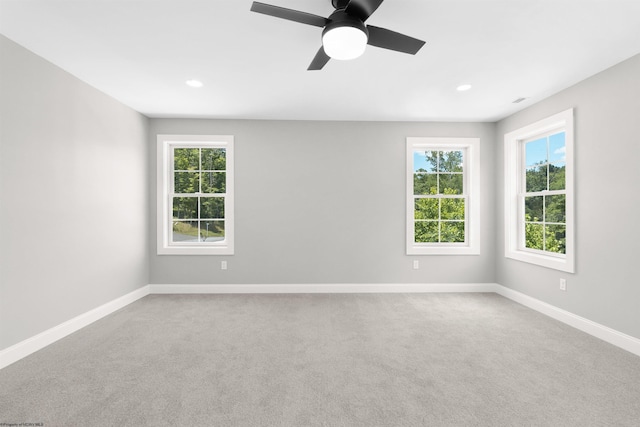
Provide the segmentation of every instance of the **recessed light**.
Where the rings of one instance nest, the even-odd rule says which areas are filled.
[[[203,84],[201,81],[194,79],[190,79],[185,82],[188,86],[195,88],[199,88],[203,86]]]
[[[455,89],[458,91],[466,91],[470,89],[471,89],[472,86],[469,84],[462,84]]]

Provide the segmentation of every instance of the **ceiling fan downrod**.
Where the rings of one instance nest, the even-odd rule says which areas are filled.
[[[349,2],[349,0],[331,0],[332,5],[335,9],[340,10],[345,9],[347,6]]]

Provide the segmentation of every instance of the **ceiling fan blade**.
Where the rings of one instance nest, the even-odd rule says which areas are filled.
[[[325,52],[323,46],[321,46],[308,68],[308,70],[321,70],[326,64],[330,59],[330,58]]]
[[[368,25],[367,29],[369,33],[368,44],[374,46],[415,55],[422,47],[425,43],[424,41],[399,33],[386,29]]]
[[[384,0],[351,0],[345,9],[345,12],[351,16],[354,16],[358,18],[362,21],[366,21],[380,5]]]
[[[253,2],[250,10],[254,12],[260,13],[288,20],[319,27],[324,27],[328,21],[326,18],[316,15],[300,11],[262,3],[258,2]]]

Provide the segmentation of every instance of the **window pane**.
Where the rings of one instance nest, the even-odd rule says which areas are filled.
[[[541,224],[525,223],[525,247],[533,249],[543,250],[543,225]]]
[[[540,166],[528,167],[526,171],[526,192],[534,192],[547,190],[547,172],[548,170],[547,165],[542,165]]]
[[[217,170],[221,171],[226,170],[226,150],[222,148],[202,148],[202,170]]]
[[[565,174],[566,168],[565,163],[556,163],[549,165],[549,190],[565,190]]]
[[[200,219],[224,219],[224,197],[200,197]]]
[[[414,234],[416,243],[431,243],[439,241],[438,234],[438,221],[416,221],[415,223]]]
[[[566,222],[565,203],[566,198],[565,195],[553,195],[551,196],[545,196],[545,222],[553,222],[564,223]]]
[[[439,174],[439,194],[463,194],[463,174]]]
[[[534,196],[532,197],[525,197],[525,221],[543,221],[543,196]]]
[[[525,143],[525,166],[533,166],[545,163],[547,162],[547,138],[546,137]]]
[[[440,153],[439,172],[463,172],[463,151],[446,151]]]
[[[545,246],[545,250],[550,252],[566,254],[566,225],[548,225],[544,228],[546,229],[545,238],[546,239]]]
[[[441,219],[449,219],[464,220],[465,216],[465,200],[461,198],[442,198],[441,201]]]
[[[437,220],[439,219],[438,206],[438,199],[432,198],[419,198],[421,199],[416,199],[414,204],[415,208],[414,219],[424,219]]]
[[[414,176],[414,195],[422,195],[437,194],[437,175],[435,174],[416,173]]]
[[[200,172],[174,172],[174,192],[183,194],[194,193],[199,192],[199,180]]]
[[[171,241],[174,242],[199,242],[198,233],[198,221],[173,221]]]
[[[566,160],[565,131],[557,134],[551,135],[549,138],[549,162],[554,162],[559,161],[563,162]]]
[[[174,170],[199,170],[199,148],[175,148],[174,151]]]
[[[203,193],[226,193],[226,172],[202,172],[202,184],[201,188]]]
[[[173,219],[198,219],[197,208],[197,197],[173,197]]]
[[[413,158],[414,168],[413,172],[435,172],[437,167],[437,152],[433,151],[418,150],[414,150],[413,154]]]
[[[453,243],[465,241],[464,226],[464,222],[451,222],[443,221],[441,224],[441,242],[449,242]]]
[[[207,242],[211,242],[224,240],[225,234],[225,225],[224,221],[201,221],[200,226],[201,241]]]

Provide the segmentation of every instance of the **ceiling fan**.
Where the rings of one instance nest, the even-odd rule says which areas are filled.
[[[379,6],[384,0],[330,0],[336,10],[327,18],[304,12],[253,1],[251,11],[323,28],[322,35],[322,45],[307,70],[321,70],[331,58],[341,60],[354,59],[363,53],[367,44],[374,46],[415,55],[426,42],[387,29],[363,24]]]

